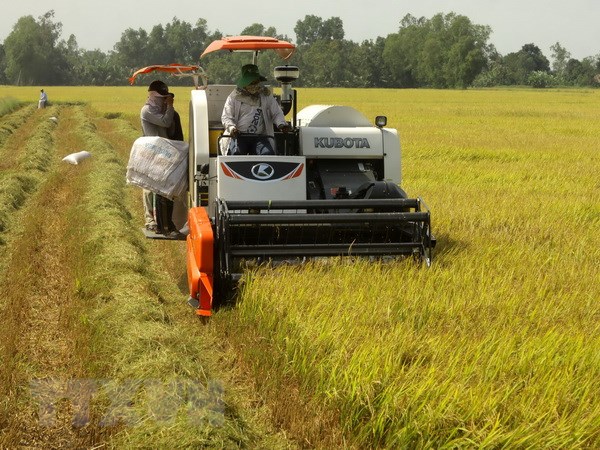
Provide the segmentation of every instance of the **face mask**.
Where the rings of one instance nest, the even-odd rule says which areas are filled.
[[[258,94],[262,88],[262,86],[258,83],[254,84],[252,84],[248,85],[245,89],[246,91],[253,95]]]

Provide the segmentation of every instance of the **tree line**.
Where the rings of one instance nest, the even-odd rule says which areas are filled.
[[[552,64],[536,44],[527,43],[518,51],[501,55],[489,41],[492,30],[489,26],[474,24],[468,17],[452,13],[439,13],[430,18],[407,15],[400,21],[398,32],[358,43],[345,39],[342,20],[337,17],[325,19],[310,14],[297,21],[294,29],[296,40],[278,33],[275,28],[256,23],[240,31],[241,35],[269,36],[294,42],[298,49],[287,63],[301,67],[298,87],[457,88],[526,85],[537,87],[562,86],[600,87],[600,54],[577,60],[558,42],[551,47]],[[36,19],[31,15],[20,17],[0,47],[0,85],[124,85],[135,70],[148,65],[173,63],[198,64],[200,54],[211,41],[224,37],[221,32],[208,30],[207,20],[199,19],[194,24],[174,18],[170,23],[155,25],[151,30],[127,28],[111,51],[89,50],[80,48],[74,35],[62,39],[62,24],[54,19],[54,11],[50,10]],[[216,52],[207,56],[199,63],[209,74],[211,83],[233,83],[239,75],[239,66],[247,62],[247,56]],[[259,57],[259,65],[264,72],[282,63],[274,53],[264,52]],[[190,83],[183,80],[174,80],[171,84]]]

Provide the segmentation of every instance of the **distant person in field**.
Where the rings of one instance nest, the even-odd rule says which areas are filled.
[[[47,104],[48,100],[47,93],[43,90],[45,89],[41,89],[40,94],[40,96],[38,104],[38,109],[45,108]]]
[[[177,135],[181,132],[181,140],[183,140],[180,121],[179,124],[179,130],[176,129],[177,123],[173,128],[175,115],[174,104],[174,94],[169,93],[168,86],[163,82],[159,80],[155,80],[149,85],[147,100],[140,112],[141,123],[144,136],[156,136],[166,138]],[[145,189],[143,191],[143,198],[145,221],[145,228],[153,232],[179,233],[179,232],[172,220],[173,206],[173,201]],[[165,209],[164,213],[167,218],[167,223],[163,225],[162,230],[159,229],[154,213],[155,205]]]
[[[250,154],[267,155],[275,155],[274,130],[274,124],[281,131],[285,132],[289,131],[289,126],[286,121],[281,107],[266,87],[260,83],[267,80],[260,74],[257,66],[253,64],[247,64],[242,67],[242,74],[237,83],[236,89],[227,97],[222,114],[222,123],[225,129],[225,133],[231,136],[227,153],[235,155],[246,155]]]

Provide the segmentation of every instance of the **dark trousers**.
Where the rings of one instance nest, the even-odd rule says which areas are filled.
[[[166,234],[172,231],[177,231],[177,228],[173,222],[172,218],[174,203],[170,200],[155,193],[154,205],[155,211],[155,217],[157,225],[157,232],[162,234]]]
[[[273,147],[269,138],[265,136],[253,136],[243,135],[245,136],[240,136],[231,140],[229,153],[232,155],[274,155],[275,153]]]

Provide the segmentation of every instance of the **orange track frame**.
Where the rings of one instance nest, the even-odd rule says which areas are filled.
[[[190,293],[190,297],[199,301],[199,305],[196,311],[197,315],[206,317],[211,315],[213,296],[214,239],[211,223],[206,210],[203,206],[190,209],[188,216],[188,223],[190,232],[187,238],[187,265],[188,285]]]

